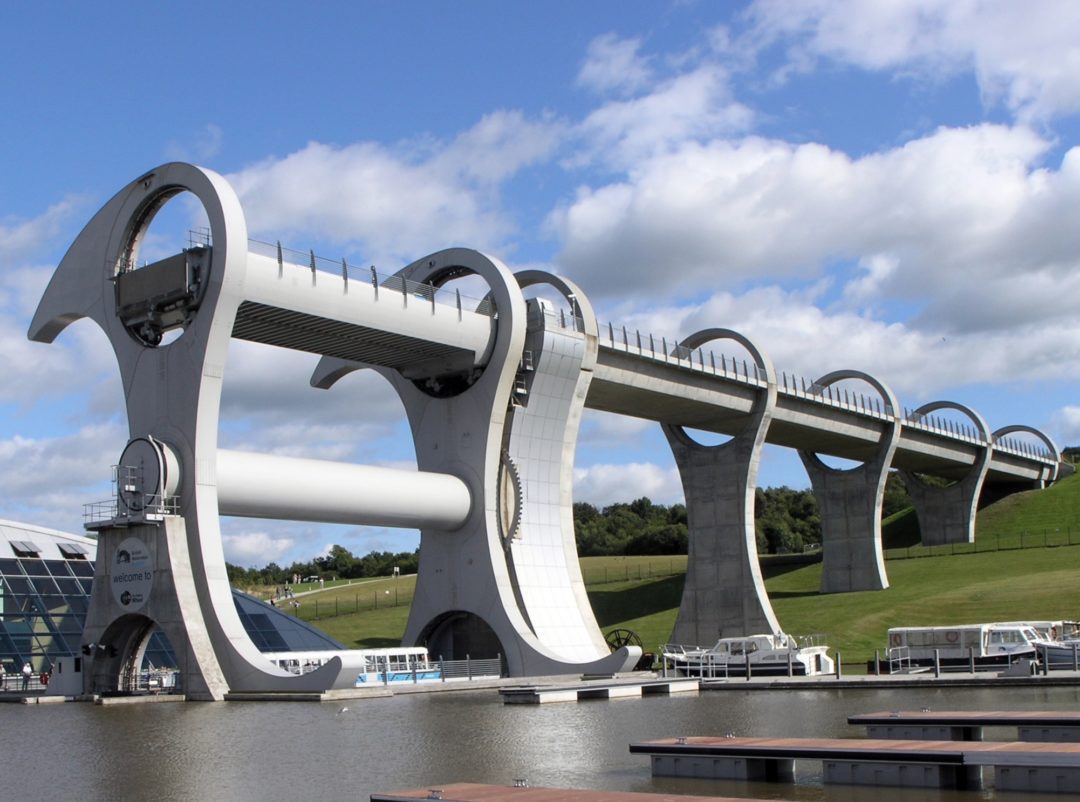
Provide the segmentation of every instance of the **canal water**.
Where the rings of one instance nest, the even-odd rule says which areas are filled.
[[[992,789],[968,792],[822,785],[820,763],[799,761],[796,785],[652,778],[647,757],[628,754],[631,741],[686,735],[860,737],[864,732],[845,723],[848,714],[898,709],[1076,710],[1080,704],[1080,688],[1019,688],[756,691],[715,691],[664,697],[540,705],[503,705],[497,691],[422,694],[335,703],[192,703],[98,706],[84,703],[0,706],[4,754],[0,761],[0,787],[4,799],[153,800],[367,800],[372,792],[464,782],[510,784],[523,777],[532,785],[759,797],[775,799],[969,802],[996,798]],[[1010,731],[990,731],[991,738],[1013,737]],[[1019,795],[1001,793],[996,800],[1021,800]]]

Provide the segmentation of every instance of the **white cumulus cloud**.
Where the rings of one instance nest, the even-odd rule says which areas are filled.
[[[683,496],[681,483],[676,468],[664,468],[652,463],[633,462],[624,464],[596,464],[574,469],[574,500],[590,503],[600,508],[617,502],[625,502],[647,495],[654,503],[669,504],[680,502]]]
[[[876,2],[872,0],[757,0],[746,13],[752,24],[748,37],[759,49],[779,42],[787,49],[788,69],[810,70],[820,58],[867,69],[911,74],[933,82],[966,70],[974,73],[986,104],[1002,104],[1021,121],[1043,120],[1080,111],[1080,42],[1075,34],[1080,28],[1080,6],[1068,0],[1031,0],[1021,3],[1010,0],[908,0],[904,2]]]

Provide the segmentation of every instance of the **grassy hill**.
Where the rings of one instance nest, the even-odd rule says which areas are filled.
[[[1015,494],[979,512],[976,543],[926,549],[911,538],[914,515],[909,511],[890,518],[885,539],[890,587],[884,591],[819,595],[821,564],[784,564],[762,561],[767,589],[784,631],[794,634],[822,633],[851,669],[873,657],[874,649],[884,649],[889,626],[967,623],[998,620],[1080,619],[1080,478],[1077,474],[1044,491]],[[669,638],[681,597],[686,557],[582,558],[581,562],[591,603],[602,629],[625,628],[638,632],[647,650],[655,650]],[[299,613],[308,620],[314,617],[316,599],[321,610],[316,625],[352,647],[397,644],[403,633],[416,577],[403,577],[335,587],[304,600]]]

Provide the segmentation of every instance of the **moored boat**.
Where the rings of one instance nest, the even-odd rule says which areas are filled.
[[[1075,670],[1080,669],[1080,639],[1058,641],[1046,641],[1036,644],[1040,662],[1044,664],[1051,669],[1064,669]]]
[[[431,660],[425,647],[385,647],[349,651],[350,655],[361,655],[364,659],[364,671],[358,674],[355,685],[358,687],[396,682],[409,682],[438,681],[443,679],[442,664]],[[344,652],[323,650],[262,653],[264,657],[279,667],[294,674],[304,674],[317,669],[336,656]]]
[[[890,671],[900,671],[912,667],[938,665],[962,670],[973,663],[976,669],[1008,665],[1023,659],[1037,660],[1037,645],[1047,642],[1029,622],[996,622],[990,623],[924,627],[898,627],[888,629],[888,662]]]
[[[662,658],[665,666],[671,666],[676,672],[685,676],[707,678],[722,678],[732,676],[746,676],[747,672],[752,676],[809,676],[834,673],[835,663],[828,655],[828,646],[817,643],[818,636],[806,636],[799,639],[781,632],[774,634],[759,634],[737,637],[720,638],[711,648],[670,644],[663,647]]]

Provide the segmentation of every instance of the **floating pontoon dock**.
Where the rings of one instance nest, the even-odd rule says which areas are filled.
[[[695,678],[644,679],[632,678],[621,679],[616,678],[571,684],[554,683],[502,688],[499,692],[505,704],[540,704],[598,699],[633,698],[650,695],[666,695],[699,691],[700,681]]]
[[[982,741],[984,727],[1016,727],[1018,741],[1033,742],[1080,742],[1080,713],[1060,711],[923,711],[886,711],[855,715],[848,717],[848,724],[865,727],[868,738],[889,739],[923,739],[969,741]]]
[[[765,802],[762,800],[714,796],[693,796],[680,794],[585,790],[538,787],[534,788],[523,785],[508,786],[461,783],[412,790],[371,794],[370,802],[422,802],[439,799],[456,802],[674,802]]]
[[[982,768],[995,768],[995,789],[1034,792],[1080,792],[1080,743],[974,742],[918,740],[786,738],[685,737],[630,744],[630,752],[650,755],[653,775],[721,779],[793,781],[795,759],[820,760],[825,783],[971,789],[982,787]]]

